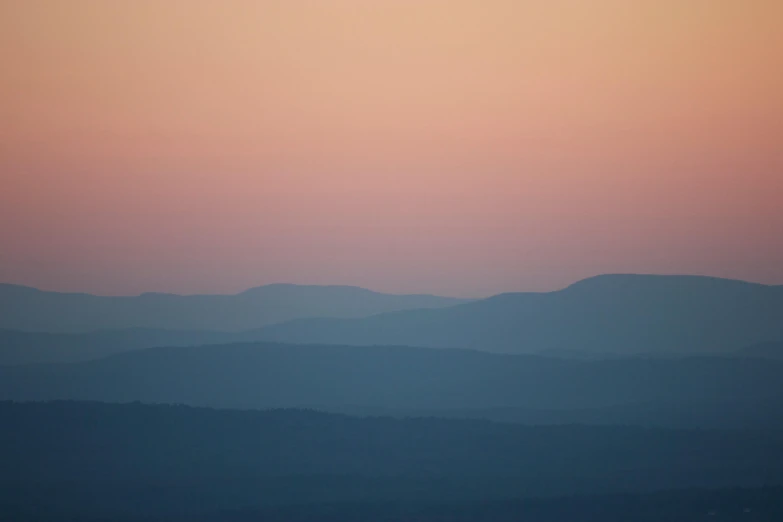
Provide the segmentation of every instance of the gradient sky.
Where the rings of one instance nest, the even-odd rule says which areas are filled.
[[[104,294],[233,292],[264,283],[354,284],[384,291],[479,296],[505,291],[553,289],[590,275],[611,272],[694,273],[783,284],[783,3],[779,0],[132,0],[0,0],[0,280],[50,289]]]

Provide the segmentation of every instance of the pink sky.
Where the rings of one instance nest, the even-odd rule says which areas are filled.
[[[353,284],[384,291],[479,296],[505,291],[554,289],[589,275],[611,272],[693,273],[783,284],[783,4],[777,0],[557,0],[545,2],[514,0],[274,0],[270,1],[156,0],[2,0],[0,12],[0,281],[53,289],[101,294],[233,292],[264,283]]]

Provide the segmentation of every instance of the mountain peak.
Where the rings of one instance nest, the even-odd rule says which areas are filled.
[[[592,290],[604,288],[612,290],[623,287],[664,287],[668,288],[686,285],[703,287],[708,286],[761,287],[766,287],[770,285],[733,279],[729,279],[703,275],[676,275],[626,273],[613,273],[593,276],[580,280],[568,286],[563,290],[587,288]]]

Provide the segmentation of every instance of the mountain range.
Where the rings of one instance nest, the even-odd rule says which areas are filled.
[[[0,518],[22,521],[177,520],[291,521],[437,520],[558,522],[564,520],[650,521],[739,520],[747,522],[780,520],[783,472],[783,287],[693,276],[606,275],[588,279],[554,292],[505,294],[473,301],[426,296],[393,296],[351,287],[268,286],[231,296],[174,296],[159,293],[124,298],[54,293],[10,285],[0,286],[0,426],[0,485]]]
[[[325,317],[348,318],[409,309],[442,307],[466,302],[468,300],[426,295],[401,295],[385,294],[350,286],[310,286],[279,284],[257,287],[235,295],[180,295],[160,293],[147,293],[136,296],[98,296],[89,294],[49,292],[23,286],[2,284],[0,288],[0,328],[28,331],[63,332],[85,332],[110,329],[137,329],[240,331],[258,328],[275,323],[303,317]]]
[[[371,345],[401,345],[439,347],[459,347],[506,353],[661,354],[681,355],[730,353],[753,344],[783,340],[783,286],[770,286],[716,278],[691,276],[605,275],[583,280],[562,290],[545,293],[509,293],[469,303],[440,309],[403,311],[356,319],[336,319],[316,318],[296,320],[267,327],[258,333],[256,339],[281,342],[300,343]]]
[[[0,364],[14,364],[83,361],[134,349],[260,341],[311,344],[366,345],[400,345],[430,347],[460,347],[492,352],[538,354],[567,358],[596,359],[640,355],[650,357],[677,357],[695,355],[733,355],[770,358],[783,357],[783,287],[691,276],[606,275],[581,281],[560,291],[544,293],[511,293],[469,302],[429,296],[391,296],[351,287],[301,287],[282,285],[261,288],[234,296],[181,296],[149,295],[105,298],[80,294],[54,294],[21,287],[0,286],[0,326]],[[232,331],[240,326],[279,321],[261,328]],[[283,320],[294,315],[320,314],[330,316]],[[375,314],[388,307],[415,307],[410,309]],[[364,317],[339,318],[335,315],[360,315]],[[42,312],[36,312],[40,300]]]

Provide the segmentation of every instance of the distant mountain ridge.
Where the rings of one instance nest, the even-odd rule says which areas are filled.
[[[160,293],[146,293],[135,296],[98,296],[89,294],[50,292],[18,285],[0,284],[0,328],[13,330],[59,332],[85,332],[97,330],[143,328],[147,329],[237,331],[254,329],[279,322],[306,317],[331,317],[340,318],[359,317],[408,309],[443,307],[464,303],[470,300],[427,295],[399,295],[379,293],[358,287],[344,286],[312,286],[285,284],[275,284],[253,288],[234,295],[180,295]]]
[[[604,275],[580,281],[564,289],[546,293],[507,293],[481,300],[470,301],[422,295],[400,296],[381,294],[354,287],[302,287],[294,285],[272,285],[255,288],[236,295],[182,296],[167,294],[144,294],[134,297],[99,297],[86,294],[59,294],[11,285],[0,285],[0,364],[82,361],[138,348],[267,341],[301,344],[382,345],[465,348],[504,353],[524,353],[588,359],[635,356],[734,355],[776,357],[775,343],[783,339],[783,287],[696,276]],[[245,328],[259,323],[267,326]]]
[[[751,358],[705,357],[662,359],[631,358],[589,361],[488,353],[468,350],[383,346],[369,347],[258,343],[156,348],[131,351],[84,363],[0,366],[0,400],[53,400],[57,399],[186,404],[196,406],[251,409],[309,407],[345,413],[448,416],[551,423],[584,422],[687,426],[783,426],[783,362]]]
[[[437,347],[460,347],[508,353],[565,353],[569,352],[630,354],[655,353],[688,354],[730,353],[753,344],[783,339],[783,286],[770,286],[733,280],[695,276],[605,275],[580,281],[562,290],[545,293],[510,293],[442,309],[402,311],[358,319],[301,319],[264,328],[257,336],[262,340],[298,343],[369,345],[384,344]]]

